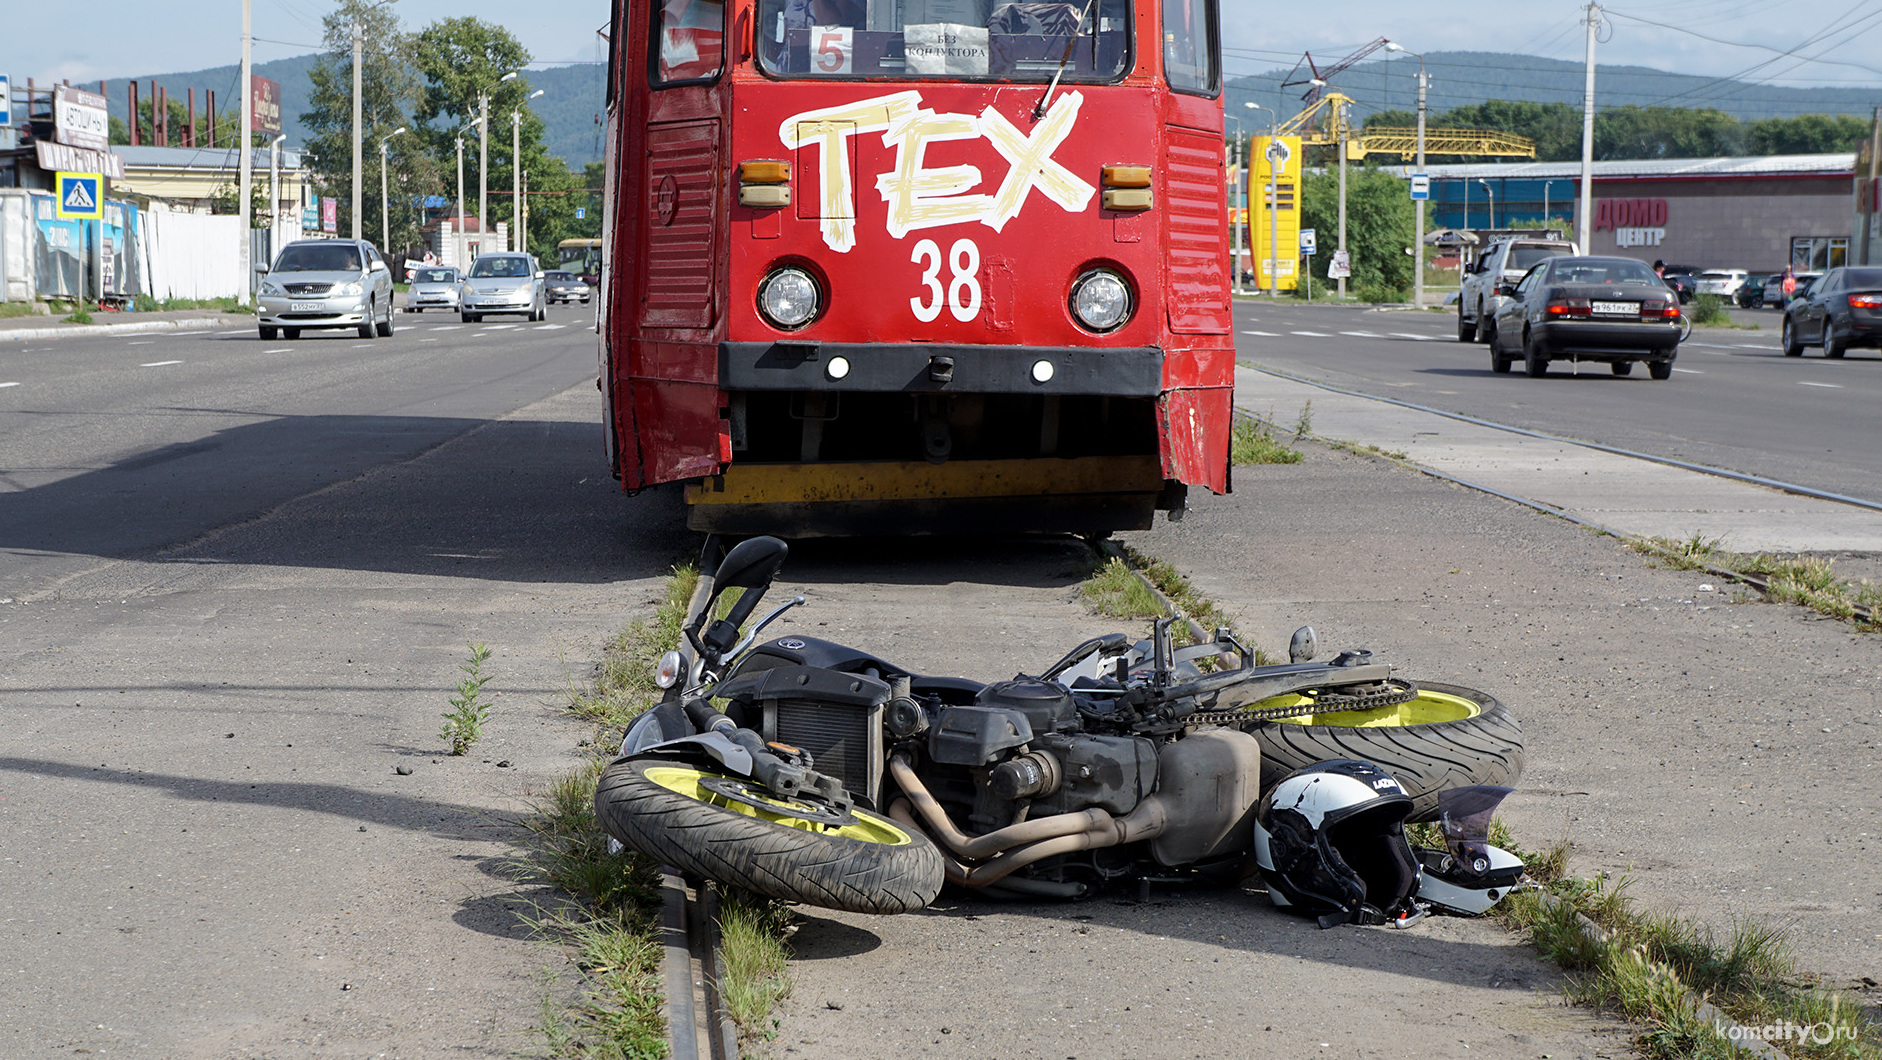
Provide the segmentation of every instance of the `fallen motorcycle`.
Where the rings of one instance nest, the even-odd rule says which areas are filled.
[[[946,882],[1001,897],[1081,897],[1114,880],[1242,875],[1253,857],[1271,881],[1271,897],[1332,922],[1413,919],[1432,902],[1459,913],[1482,912],[1520,876],[1520,861],[1487,845],[1488,810],[1523,769],[1521,732],[1502,702],[1472,688],[1401,680],[1367,651],[1346,651],[1321,663],[1310,626],[1294,634],[1289,663],[1264,666],[1225,628],[1206,643],[1176,647],[1170,619],[1157,621],[1147,642],[1116,634],[1085,641],[1040,673],[992,683],[915,674],[869,653],[806,635],[761,639],[766,627],[805,598],[794,597],[739,634],[787,556],[783,541],[755,537],[730,550],[714,572],[708,598],[684,630],[696,657],[667,653],[657,678],[667,698],[632,724],[596,791],[597,819],[618,842],[687,872],[780,899],[861,912],[903,912],[926,906]],[[1393,853],[1395,868],[1354,872],[1341,862],[1337,820],[1349,813],[1395,831],[1403,821],[1442,821],[1448,849]],[[1324,798],[1361,780],[1323,774],[1332,759],[1377,768],[1381,806],[1327,810]],[[1364,901],[1366,891],[1406,882],[1414,886],[1384,905]],[[1300,779],[1300,795],[1287,807],[1263,806],[1289,779]],[[732,588],[744,590],[722,619],[709,619]],[[1338,884],[1315,883],[1330,865],[1346,873]],[[1272,885],[1290,872],[1307,881],[1295,890]],[[1329,909],[1307,908],[1329,887]],[[1320,850],[1315,862],[1290,841]]]

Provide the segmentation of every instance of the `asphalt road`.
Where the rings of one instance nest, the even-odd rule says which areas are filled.
[[[350,331],[307,332],[299,341],[260,342],[254,328],[67,338],[10,349],[0,375],[0,546],[8,555],[7,595],[31,594],[102,561],[144,556],[256,517],[287,501],[423,453],[498,416],[593,377],[596,362],[591,308],[557,306],[543,325],[503,318],[472,326],[444,314],[397,314],[392,338],[363,340]]]
[[[1328,384],[1510,425],[1758,476],[1882,502],[1882,454],[1874,411],[1882,401],[1882,357],[1874,350],[1853,350],[1841,361],[1825,360],[1811,347],[1802,359],[1784,358],[1777,344],[1780,315],[1773,311],[1735,313],[1761,330],[1699,328],[1681,348],[1672,379],[1656,383],[1637,370],[1631,377],[1614,377],[1605,365],[1585,365],[1577,376],[1572,365],[1554,361],[1545,380],[1491,373],[1487,346],[1455,342],[1455,314],[1240,302],[1236,306],[1237,347],[1241,360]]]

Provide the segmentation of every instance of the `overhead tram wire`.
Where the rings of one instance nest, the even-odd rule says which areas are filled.
[[[1817,33],[1777,56],[1754,64],[1732,74],[1716,78],[1704,85],[1663,98],[1662,102],[1673,102],[1700,94],[1722,85],[1742,81],[1759,70],[1781,61],[1786,57],[1795,57],[1797,52],[1818,43],[1831,34],[1843,32],[1847,27],[1841,23],[1857,10],[1853,7]],[[1875,11],[1856,22],[1882,18],[1882,11]],[[1838,40],[1831,48],[1840,47],[1845,41]],[[1802,57],[1799,62],[1812,61],[1814,57]],[[1868,29],[1860,31],[1866,33]]]

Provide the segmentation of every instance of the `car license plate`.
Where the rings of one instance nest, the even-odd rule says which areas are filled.
[[[1622,315],[1637,316],[1640,312],[1638,303],[1626,302],[1594,301],[1591,307],[1592,313],[1600,315]]]
[[[319,311],[323,306],[317,302],[293,302],[290,307],[290,311],[295,312],[314,312]]]

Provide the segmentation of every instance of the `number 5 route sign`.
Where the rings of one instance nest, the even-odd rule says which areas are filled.
[[[821,75],[847,75],[852,73],[853,59],[853,28],[846,26],[817,26],[812,29],[811,63],[814,73]]]
[[[103,176],[97,173],[57,172],[55,185],[56,197],[56,216],[63,220],[78,220],[82,219],[103,220]]]

